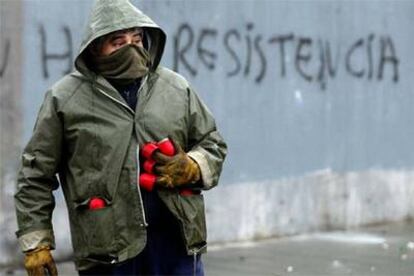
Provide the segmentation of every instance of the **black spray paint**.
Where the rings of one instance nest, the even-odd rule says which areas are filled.
[[[2,52],[0,55],[0,78],[2,78],[7,68],[9,60],[10,52],[10,44],[11,44],[9,39],[6,39],[4,43],[4,49],[2,46],[3,50],[0,52]]]
[[[281,79],[292,78],[300,78],[310,83],[318,83],[322,90],[326,89],[329,80],[334,80],[339,74],[348,76],[357,80],[377,81],[391,80],[396,84],[400,78],[399,66],[400,62],[393,39],[388,35],[379,35],[371,33],[366,36],[346,41],[330,41],[326,39],[301,36],[290,32],[267,37],[263,34],[259,33],[252,22],[248,22],[242,29],[232,28],[225,30],[210,28],[204,28],[196,29],[188,23],[181,24],[173,35],[173,69],[179,72],[184,71],[196,78],[203,69],[213,72],[219,68],[225,69],[225,77],[231,79],[238,76],[244,79],[252,80],[258,85],[269,79],[273,81],[276,76]],[[73,69],[74,51],[71,31],[68,26],[62,25],[60,33],[47,33],[44,25],[40,24],[38,28],[40,47],[39,51],[41,71],[44,79],[48,79],[53,72],[49,72],[50,62],[63,63],[66,69],[57,74],[62,75],[69,73]],[[10,65],[10,52],[13,46],[9,39],[0,42],[0,79]],[[49,36],[59,37],[59,49],[65,49],[61,52],[48,45]],[[274,68],[276,75],[270,75],[268,70]]]
[[[67,67],[63,72],[63,74],[71,73],[73,66],[73,51],[72,36],[69,27],[65,26],[62,27],[62,33],[65,39],[64,41],[65,42],[66,51],[62,53],[57,53],[52,50],[47,50],[47,37],[45,29],[43,25],[40,25],[39,28],[40,39],[41,43],[41,47],[40,51],[42,68],[43,76],[46,80],[50,76],[48,66],[50,61],[66,61]]]
[[[213,71],[220,65],[226,69],[226,77],[231,78],[238,76],[248,80],[253,76],[254,83],[261,84],[266,78],[270,64],[278,69],[280,79],[298,77],[308,82],[319,84],[322,90],[326,89],[328,79],[333,80],[340,74],[356,79],[372,81],[381,81],[386,78],[385,72],[395,84],[399,79],[399,60],[394,42],[389,35],[378,35],[372,34],[349,41],[335,43],[326,39],[300,36],[293,33],[274,35],[267,39],[264,35],[255,31],[253,23],[249,22],[243,30],[232,28],[228,30],[221,30],[209,28],[194,29],[188,22],[180,25],[174,36],[174,61],[173,65],[175,70],[189,72],[191,76],[196,77],[203,68]],[[231,62],[224,63],[224,58],[218,55],[223,52]],[[276,47],[279,59],[275,59],[272,48]],[[209,47],[203,45],[208,36]],[[293,71],[293,75],[289,75],[287,71]],[[292,60],[293,67],[287,60]],[[275,76],[269,76],[271,80]],[[254,73],[253,68],[257,69]]]

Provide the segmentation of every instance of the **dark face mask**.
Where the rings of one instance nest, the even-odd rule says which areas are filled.
[[[131,44],[129,44],[117,50],[108,56],[96,57],[98,56],[93,57],[94,71],[106,78],[112,83],[116,85],[127,85],[142,77],[148,73],[151,61],[148,51],[142,47]]]

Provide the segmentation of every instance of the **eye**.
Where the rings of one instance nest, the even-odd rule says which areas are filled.
[[[120,47],[124,45],[125,43],[124,41],[120,40],[116,40],[112,42],[113,47]]]
[[[136,32],[138,33],[134,33],[133,36],[134,39],[137,40],[141,41],[142,39],[142,33],[140,32]]]

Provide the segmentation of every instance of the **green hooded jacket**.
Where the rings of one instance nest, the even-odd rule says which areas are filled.
[[[67,206],[76,265],[79,270],[87,269],[97,264],[122,262],[139,254],[146,244],[146,222],[140,190],[136,182],[139,171],[139,147],[150,141],[158,141],[170,135],[198,164],[201,171],[203,189],[207,190],[217,185],[226,152],[226,145],[216,128],[214,118],[186,80],[178,74],[159,65],[164,50],[166,35],[153,21],[126,0],[97,0],[93,9],[88,28],[75,64],[77,70],[61,79],[47,92],[39,113],[32,136],[22,155],[22,164],[18,176],[15,198],[18,226],[17,234],[22,250],[27,251],[42,245],[55,246],[51,220],[55,202],[52,192],[61,184]],[[136,110],[132,110],[117,91],[102,77],[88,69],[82,55],[90,43],[97,38],[115,31],[133,27],[143,27],[150,38],[150,52],[152,63],[149,73],[144,77],[139,90]],[[206,246],[206,230],[203,194],[183,196],[176,190],[158,190],[159,196],[179,222],[188,254],[204,253]],[[106,207],[98,210],[88,210],[88,202],[97,195],[106,201]]]

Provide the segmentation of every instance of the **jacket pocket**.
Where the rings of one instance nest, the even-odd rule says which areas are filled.
[[[77,208],[79,227],[80,233],[84,242],[84,257],[96,258],[98,260],[101,258],[98,256],[104,256],[111,252],[114,246],[115,240],[115,223],[114,219],[113,208],[110,202],[106,201],[106,206],[98,209],[89,209],[87,203],[78,206]]]

